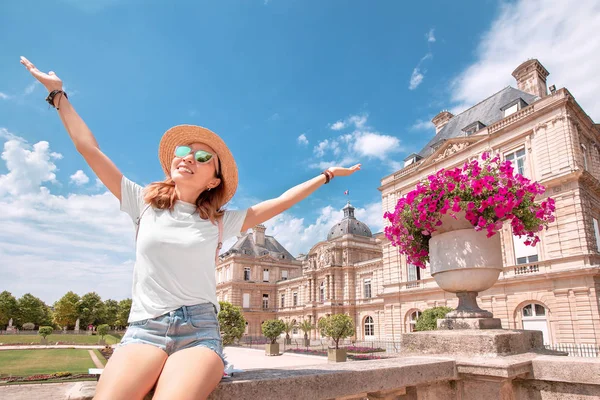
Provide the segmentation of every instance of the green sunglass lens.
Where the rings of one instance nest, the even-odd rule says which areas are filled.
[[[184,157],[188,155],[191,151],[191,148],[187,146],[178,146],[175,151],[175,155],[178,157]]]
[[[212,158],[212,154],[201,150],[200,150],[195,153],[195,157],[196,161],[201,162],[203,163],[208,161]]]

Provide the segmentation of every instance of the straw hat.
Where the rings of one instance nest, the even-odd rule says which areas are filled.
[[[221,183],[224,187],[225,194],[223,204],[218,205],[221,207],[231,199],[237,190],[238,182],[238,170],[233,155],[223,140],[215,133],[203,127],[192,125],[179,125],[173,127],[166,131],[161,139],[159,146],[159,159],[166,176],[170,178],[171,164],[174,157],[175,148],[180,145],[189,145],[195,143],[201,143],[209,145],[216,153],[220,162]]]

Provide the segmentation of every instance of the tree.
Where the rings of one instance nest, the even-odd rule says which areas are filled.
[[[271,344],[275,344],[277,339],[284,331],[285,327],[285,323],[283,321],[276,319],[268,320],[263,322],[261,326],[262,331],[264,336],[271,340]]]
[[[39,328],[38,333],[40,335],[45,339],[46,339],[46,337],[53,333],[53,327],[49,326],[43,326]]]
[[[79,308],[80,296],[71,291],[70,291],[54,303],[54,321],[61,327],[74,327],[79,315]]]
[[[285,322],[284,325],[284,331],[286,334],[286,339],[290,340],[290,332],[297,326],[292,322]]]
[[[106,314],[106,318],[105,322],[110,326],[115,326],[118,318],[119,304],[116,300],[108,299],[104,302],[105,306]]]
[[[0,327],[7,326],[10,318],[17,319],[17,315],[18,307],[16,298],[8,291],[3,291],[0,295]]]
[[[241,308],[228,302],[219,301],[220,311],[218,315],[218,319],[222,336],[223,345],[230,345],[236,340],[241,339],[245,331],[246,321],[242,313]]]
[[[106,316],[106,309],[105,305],[98,294],[93,291],[82,296],[79,305],[79,310],[80,322],[84,327],[90,324],[97,325],[104,323]]]
[[[25,323],[30,322],[38,326],[43,325],[52,325],[50,310],[43,301],[27,292],[21,298],[17,300],[17,305],[18,309],[17,314],[17,325],[21,325]]]
[[[350,316],[343,314],[334,314],[321,319],[319,322],[319,329],[322,335],[331,338],[335,343],[335,349],[339,349],[339,340],[354,335],[355,331],[353,322]]]
[[[454,309],[447,307],[436,307],[424,310],[417,320],[415,327],[415,331],[420,331],[437,330],[437,319],[444,318],[448,312],[452,311]]]
[[[307,339],[308,339],[308,334],[309,334],[311,330],[315,329],[315,326],[308,320],[303,320],[298,326],[304,333],[304,338]]]
[[[127,326],[130,312],[132,305],[132,299],[123,299],[118,304],[118,308],[117,319],[115,322],[116,326],[122,327]]]
[[[107,324],[102,324],[97,327],[97,332],[101,339],[105,339],[104,338],[108,333],[109,329],[109,325]]]
[[[27,323],[23,323],[22,326],[23,330],[34,330],[35,328],[35,324],[31,322],[25,322]]]

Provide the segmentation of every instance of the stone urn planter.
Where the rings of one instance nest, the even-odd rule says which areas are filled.
[[[279,350],[279,343],[270,344],[272,343],[267,343],[265,346],[265,351],[267,356],[278,356],[280,355]]]
[[[447,329],[484,328],[501,328],[500,319],[494,319],[491,312],[479,308],[477,301],[478,293],[487,290],[495,284],[502,269],[501,239],[498,234],[488,238],[485,230],[476,231],[470,223],[464,217],[464,211],[456,214],[457,220],[449,215],[442,215],[442,225],[433,233],[429,243],[431,274],[442,290],[456,294],[459,300],[458,308],[447,314],[446,320],[438,320],[438,327]]]
[[[328,348],[328,361],[337,362],[346,362],[347,360],[347,354],[346,349],[342,349]]]

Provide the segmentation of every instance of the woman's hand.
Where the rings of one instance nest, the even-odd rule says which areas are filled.
[[[332,173],[333,173],[334,177],[341,176],[348,176],[361,169],[361,164],[357,164],[353,166],[348,168],[338,167],[331,167],[327,169]]]
[[[22,56],[20,61],[35,78],[50,92],[54,90],[62,90],[63,86],[61,79],[52,71],[48,72],[47,74],[38,70],[29,60]]]

